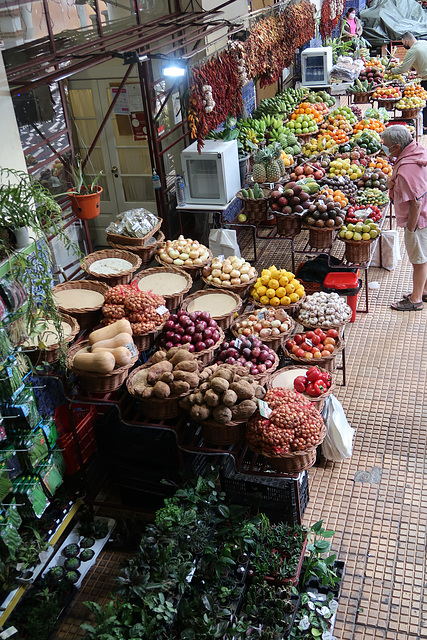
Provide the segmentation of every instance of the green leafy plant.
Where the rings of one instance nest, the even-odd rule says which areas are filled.
[[[207,139],[215,139],[225,141],[237,140],[238,152],[241,157],[245,156],[245,154],[251,150],[255,150],[259,147],[249,139],[245,139],[245,142],[239,139],[240,130],[236,127],[237,123],[237,118],[229,115],[226,118],[224,128],[220,131],[210,131],[207,136]]]
[[[322,586],[335,586],[340,580],[333,568],[334,563],[336,559],[336,553],[327,554],[331,549],[332,544],[329,540],[335,533],[335,531],[323,529],[323,519],[312,525],[308,533],[308,540],[307,549],[309,556],[304,559],[302,581],[303,587],[312,578],[319,580]]]
[[[70,191],[74,194],[79,194],[94,193],[97,189],[97,184],[103,173],[102,169],[94,178],[89,179],[84,173],[83,162],[80,156],[76,155],[75,158],[74,163],[70,165],[69,172],[73,185],[73,187]]]

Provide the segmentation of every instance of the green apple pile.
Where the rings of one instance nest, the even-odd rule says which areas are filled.
[[[309,114],[303,114],[305,115],[300,115],[294,120],[289,121],[286,126],[290,129],[296,134],[300,134],[313,133],[317,131],[318,127],[316,122],[313,117]]]
[[[370,241],[378,237],[381,232],[379,225],[368,218],[355,224],[349,223],[347,225],[343,225],[339,233],[339,237],[343,240],[362,241]]]
[[[385,205],[389,200],[388,194],[380,189],[375,187],[376,188],[367,188],[358,191],[356,198],[357,204],[368,205],[375,205],[381,207]]]

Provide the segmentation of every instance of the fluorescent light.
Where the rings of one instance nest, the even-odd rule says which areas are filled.
[[[177,78],[180,77],[184,77],[186,73],[186,68],[181,61],[172,62],[171,60],[166,66],[162,68],[162,73],[164,77],[173,77]]]

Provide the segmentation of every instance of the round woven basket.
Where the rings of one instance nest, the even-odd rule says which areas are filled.
[[[245,436],[246,426],[246,422],[241,423],[231,422],[224,424],[219,423],[213,420],[206,420],[204,421],[200,421],[201,428],[203,436],[206,442],[211,444],[223,446],[235,444],[243,440]]]
[[[272,468],[280,472],[292,474],[308,469],[313,466],[316,460],[316,449],[324,440],[326,433],[326,426],[324,424],[319,436],[319,442],[313,447],[304,451],[297,451],[286,454],[281,454],[281,456],[274,457],[267,455],[261,450],[254,447],[248,442],[249,448],[256,453],[263,455]]]
[[[176,266],[178,265],[168,264],[161,260],[159,255],[159,251],[162,247],[161,245],[156,252],[155,258],[158,263],[162,266],[166,266],[173,269],[177,269],[185,271],[191,276],[193,280],[196,280],[201,274],[203,267],[208,266],[212,262],[213,256],[212,252],[208,249],[209,258],[206,262],[201,265],[190,266],[184,265]]]
[[[238,313],[242,306],[242,299],[235,293],[227,289],[209,289],[198,291],[186,297],[181,306],[182,310],[187,311],[191,302],[207,295],[211,295],[219,292],[228,295],[233,298],[236,307],[230,312],[220,315],[210,315],[212,317],[223,331],[227,330],[231,325],[236,314]]]
[[[312,366],[318,366],[321,371],[331,373],[324,368],[319,366],[316,361],[315,365],[311,364],[307,365],[307,364],[302,365],[290,366],[284,367],[277,371],[269,375],[266,381],[265,385],[268,390],[275,387],[274,380],[284,371],[299,369],[304,369],[308,370]],[[325,398],[332,394],[335,386],[335,381],[332,379],[331,385],[322,395],[317,397],[313,397],[305,393],[301,394],[304,398],[310,402],[315,404],[316,408],[320,411],[319,405],[323,404]]]
[[[127,251],[112,249],[105,249],[91,253],[82,260],[81,265],[82,270],[85,271],[90,279],[104,282],[111,287],[121,284],[127,284],[131,281],[133,273],[137,271],[141,265],[141,258],[134,253]],[[132,267],[110,276],[104,275],[97,275],[90,272],[90,266],[96,261],[108,258],[113,258],[126,260],[131,263]]]
[[[288,338],[293,332],[295,328],[295,324],[293,320],[288,332],[283,333],[279,336],[271,338],[259,338],[262,342],[272,349],[272,350],[277,352],[282,345],[284,340],[288,339]],[[248,319],[251,314],[253,313],[249,312],[239,316],[231,325],[231,331],[236,338],[241,338],[241,334],[238,333],[237,328],[237,322]]]
[[[98,305],[91,307],[67,308],[58,305],[58,309],[62,312],[76,319],[81,329],[91,329],[99,323],[103,302]],[[106,283],[90,280],[73,280],[56,285],[52,291],[53,297],[56,292],[74,290],[87,290],[94,291],[103,295],[108,291],[109,287]]]
[[[223,330],[219,326],[218,330],[220,334],[219,340],[213,346],[208,349],[198,352],[193,353],[201,363],[205,366],[209,365],[213,361],[215,357],[216,352],[220,347],[225,337]]]
[[[322,228],[314,227],[304,224],[304,228],[309,229],[309,244],[312,248],[321,249],[327,248],[331,248],[333,243],[333,236],[334,228]]]
[[[207,285],[214,288],[232,292],[239,296],[243,299],[248,295],[250,290],[256,281],[258,276],[256,275],[251,279],[247,282],[240,285],[234,285],[226,286],[223,284],[218,284],[214,282],[210,281],[206,278],[202,276],[202,279],[205,283]]]
[[[156,234],[149,239],[146,244],[142,246],[130,245],[123,245],[113,242],[107,238],[108,243],[113,249],[124,250],[134,253],[141,258],[141,269],[145,269],[153,259],[160,245],[164,242],[165,238],[164,234],[159,230]]]
[[[139,238],[132,237],[124,235],[117,234],[107,233],[107,239],[108,243],[112,242],[121,245],[132,246],[136,248],[144,246],[147,242],[160,228],[162,224],[162,219],[159,219],[155,227],[143,237]]]
[[[187,393],[162,399],[154,397],[148,398],[144,398],[132,389],[132,381],[137,372],[148,368],[152,365],[148,363],[134,369],[129,375],[126,381],[126,385],[128,393],[137,399],[144,414],[147,418],[151,418],[161,420],[177,417],[181,412],[179,405],[179,401],[184,397],[194,392],[194,388]]]
[[[60,344],[58,343],[46,347],[45,349],[40,349],[36,347],[32,348],[27,348],[23,347],[23,351],[28,357],[32,363],[36,365],[42,362],[46,362],[50,364],[54,363],[59,359],[60,351]],[[65,313],[61,313],[61,319],[71,327],[71,334],[64,338],[63,343],[65,345],[71,343],[80,331],[80,327],[78,321],[72,316]]]
[[[421,110],[422,109],[401,109],[402,118],[405,119],[413,118],[417,117],[417,116]]]
[[[258,222],[264,219],[267,215],[269,201],[271,190],[269,189],[263,189],[264,194],[264,198],[252,199],[242,197],[242,192],[240,189],[235,196],[242,201],[243,205],[243,209],[248,221],[254,222]]]
[[[169,317],[169,314],[165,314],[166,316],[164,320],[161,324],[156,326],[153,330],[144,334],[133,334],[133,338],[135,345],[139,352],[146,351],[153,346],[157,337],[161,332],[166,322]]]
[[[139,281],[148,275],[154,275],[168,273],[177,273],[186,279],[186,285],[184,289],[178,293],[168,294],[161,294],[165,301],[165,305],[169,311],[174,311],[178,306],[182,304],[184,298],[191,288],[193,284],[193,281],[190,275],[186,271],[176,268],[172,268],[168,266],[163,266],[146,269],[141,275],[141,279],[137,281],[139,286]]]
[[[395,105],[401,98],[374,98],[377,100],[379,108],[380,107],[382,107],[388,110],[390,110],[394,109]]]
[[[341,241],[345,242],[345,257],[348,262],[355,264],[360,264],[368,262],[371,258],[372,244],[376,239],[368,240],[354,241],[350,240],[346,240],[339,238]]]
[[[306,133],[295,133],[295,136],[303,141],[305,141],[309,139],[311,137],[317,134],[319,130],[319,127],[317,127],[315,131]]]
[[[309,361],[312,365],[317,365],[324,368],[330,372],[335,370],[336,366],[335,362],[337,354],[343,350],[345,346],[345,342],[343,338],[338,337],[334,340],[336,340],[335,351],[329,356],[325,356],[319,359],[313,359]],[[283,345],[283,349],[285,356],[289,358],[299,365],[304,366],[309,362],[304,358],[299,358],[295,356],[292,352],[288,350],[284,340]],[[333,363],[332,369],[331,367],[331,363]]]
[[[302,224],[302,217],[298,214],[285,214],[278,212],[274,212],[276,217],[277,229],[277,234],[286,237],[293,237],[301,232]]]
[[[295,318],[296,322],[308,330],[313,330],[319,328],[325,331],[329,329],[339,329],[350,322],[351,322],[352,314],[351,311],[347,319],[343,321],[336,325],[332,325],[325,328],[325,327],[317,324],[315,325],[310,325],[302,321],[297,317]]]
[[[283,309],[289,313],[293,317],[295,316],[294,315],[298,310],[302,303],[303,302],[305,301],[306,295],[305,295],[296,302],[290,304],[286,306],[280,305],[273,308],[277,309],[278,308]],[[251,297],[251,300],[256,307],[263,307],[267,305],[265,305],[259,302],[254,300]]]
[[[369,102],[375,90],[371,90],[373,91],[366,92],[362,92],[354,94],[350,94],[352,97],[353,103],[357,104],[361,104]]]
[[[109,373],[103,374],[78,370],[73,365],[73,360],[77,352],[89,345],[89,341],[85,340],[74,345],[67,351],[67,366],[79,379],[81,385],[87,392],[98,393],[105,393],[116,390],[121,386],[127,377],[129,371],[134,365],[137,360],[137,356],[133,357],[129,364],[116,369]]]

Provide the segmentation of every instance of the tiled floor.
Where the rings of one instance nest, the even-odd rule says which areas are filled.
[[[340,463],[324,462],[310,470],[310,499],[303,521],[307,526],[322,518],[327,527],[336,530],[332,546],[347,564],[335,631],[336,637],[342,640],[414,640],[427,637],[427,583],[425,560],[427,517],[426,441],[427,437],[427,307],[421,312],[400,313],[390,310],[389,303],[410,290],[411,268],[406,258],[400,234],[403,259],[394,272],[372,267],[369,271],[369,282],[377,281],[380,288],[369,290],[369,313],[358,313],[355,323],[346,327],[347,386],[337,386],[335,393],[343,405],[349,421],[356,431],[352,458]],[[99,597],[101,601],[108,592],[116,565],[105,552],[73,604],[57,633],[55,638],[72,640],[84,636],[78,626],[85,619],[86,611],[82,604],[85,600]],[[288,243],[271,243],[258,266],[266,266],[273,262],[279,267],[290,267]],[[374,474],[365,473],[365,482],[355,481],[356,472],[370,472],[374,469]]]

